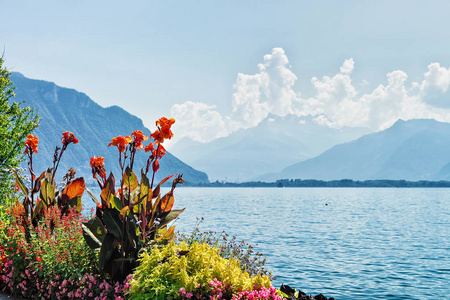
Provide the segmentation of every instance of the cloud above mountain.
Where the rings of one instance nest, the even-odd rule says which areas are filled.
[[[190,101],[172,106],[171,113],[180,125],[177,129],[180,137],[187,136],[195,140],[205,142],[224,136],[241,128],[249,128],[257,125],[270,114],[282,116],[293,114],[300,116],[312,115],[317,123],[326,126],[337,128],[345,126],[355,127],[364,126],[376,131],[389,127],[398,119],[430,118],[450,123],[450,68],[443,67],[438,63],[429,64],[421,82],[408,83],[408,76],[404,71],[396,70],[386,74],[387,82],[381,83],[369,93],[363,93],[354,84],[351,76],[355,66],[353,58],[346,59],[334,76],[313,77],[310,81],[316,93],[310,97],[305,97],[293,88],[298,78],[289,67],[289,60],[282,48],[274,48],[270,54],[266,54],[259,66],[256,74],[238,74],[234,87],[234,92],[231,99],[232,112],[225,116],[219,113],[214,106]]]

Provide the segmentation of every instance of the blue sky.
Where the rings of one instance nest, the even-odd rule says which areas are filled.
[[[323,126],[365,126],[377,130],[385,128],[399,118],[428,117],[450,122],[450,102],[448,90],[450,83],[450,2],[446,1],[134,1],[38,1],[0,0],[3,25],[0,29],[0,44],[5,50],[4,56],[8,69],[22,73],[27,77],[46,80],[84,92],[102,106],[118,105],[143,119],[145,124],[152,129],[156,118],[172,115],[177,118],[179,136],[188,136],[203,141],[226,135],[235,130],[254,126],[269,113],[280,114],[313,115]]]

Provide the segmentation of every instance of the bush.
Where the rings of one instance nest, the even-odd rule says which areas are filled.
[[[219,249],[204,243],[193,243],[189,246],[185,243],[176,244],[172,242],[165,247],[152,249],[151,253],[143,252],[140,258],[140,264],[134,272],[129,293],[131,299],[173,299],[184,296],[182,292],[189,293],[198,297],[212,297],[218,289],[222,295],[226,295],[231,299],[232,294],[256,288],[271,288],[269,276],[256,276],[250,277],[248,273],[241,270],[239,262],[234,258],[226,259],[220,256]]]
[[[199,226],[203,219],[203,218],[197,220],[194,230],[189,234],[181,234],[176,238],[180,242],[185,242],[189,245],[196,243],[205,243],[213,247],[220,247],[220,255],[224,258],[228,258],[232,257],[239,261],[241,270],[248,272],[250,276],[259,275],[267,275],[272,280],[277,279],[264,267],[266,260],[263,254],[254,250],[254,247],[244,241],[238,241],[236,236],[231,236],[224,231],[221,234],[214,231],[200,231]]]

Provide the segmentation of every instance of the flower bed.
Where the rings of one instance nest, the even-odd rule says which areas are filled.
[[[170,192],[160,195],[160,186],[173,177],[169,176],[156,185],[155,175],[166,152],[161,143],[173,136],[171,127],[175,120],[161,117],[156,123],[157,128],[150,136],[152,141],[146,147],[142,143],[150,139],[137,129],[129,136],[114,137],[108,146],[118,147],[120,174],[118,174],[120,188],[116,191],[116,177],[111,173],[107,176],[103,156],[93,156],[90,161],[93,176],[101,190],[98,201],[95,195],[86,188],[84,178],[75,178],[76,172],[71,168],[64,177],[62,185],[56,184],[55,175],[64,152],[70,144],[78,144],[78,140],[72,132],[63,132],[61,148],[56,148],[52,167],[36,176],[33,167],[33,155],[38,153],[38,138],[30,134],[25,144],[25,153],[28,157],[30,177],[28,187],[18,172],[14,171],[22,195],[14,195],[0,207],[0,290],[14,296],[30,299],[227,299],[239,300],[252,299],[278,300],[284,298],[295,299],[306,299],[301,292],[296,293],[285,286],[283,292],[272,286],[270,274],[263,268],[265,261],[246,244],[222,236],[223,242],[218,242],[211,233],[201,234],[197,229],[189,236],[180,236],[175,240],[175,226],[167,226],[185,209],[174,209],[174,191],[177,185],[184,182],[181,175],[174,176]],[[83,218],[81,214],[81,198],[86,190],[97,205],[90,220]],[[133,170],[135,153],[140,150],[150,153],[146,164],[141,170],[139,179]]]

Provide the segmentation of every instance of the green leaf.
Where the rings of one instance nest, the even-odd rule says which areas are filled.
[[[96,250],[102,247],[102,243],[88,227],[84,224],[82,224],[82,228],[83,236],[87,244],[91,249]]]
[[[12,169],[13,172],[15,176],[16,180],[17,183],[21,190],[25,195],[27,198],[28,196],[28,192],[29,192],[27,188],[21,178],[17,173],[15,169]]]
[[[45,202],[45,204],[47,207],[54,204],[55,198],[55,193],[54,188],[49,182],[47,178],[46,178],[41,182],[40,195],[41,200]]]
[[[114,197],[111,202],[111,207],[116,209],[120,211],[123,208],[122,203],[120,199],[121,198],[118,198],[114,196]]]
[[[75,207],[77,212],[80,213],[81,213],[82,205],[82,198],[81,196],[77,196],[77,197],[70,199],[68,205],[69,203],[69,207]]]
[[[108,264],[108,263],[111,258],[113,251],[114,253],[115,247],[115,237],[112,233],[107,233],[103,241],[99,254],[99,268],[102,272]]]
[[[104,226],[100,219],[96,216],[95,217],[91,219],[87,222],[83,222],[83,225],[91,231],[94,235],[100,242],[103,241],[104,238],[106,233]]]
[[[139,185],[137,177],[133,171],[127,166],[124,173],[123,178],[123,182],[125,186],[129,189],[129,191],[133,192],[138,186]]]
[[[102,204],[103,207],[110,207],[110,202],[112,201],[115,194],[115,179],[113,174],[111,172],[105,184],[105,186],[102,190],[101,194]]]
[[[120,213],[118,210],[114,209],[107,208],[104,212],[103,217],[103,221],[105,225],[108,232],[112,234],[120,240],[122,236],[122,227],[123,223],[120,219]]]
[[[160,225],[157,227],[161,227],[165,225],[166,225],[177,218],[183,211],[184,213],[185,208],[177,210],[172,210],[166,217],[162,219]]]
[[[136,233],[136,224],[133,222],[127,222],[126,225],[126,227],[128,239],[133,249],[136,249],[138,236],[137,238]]]

